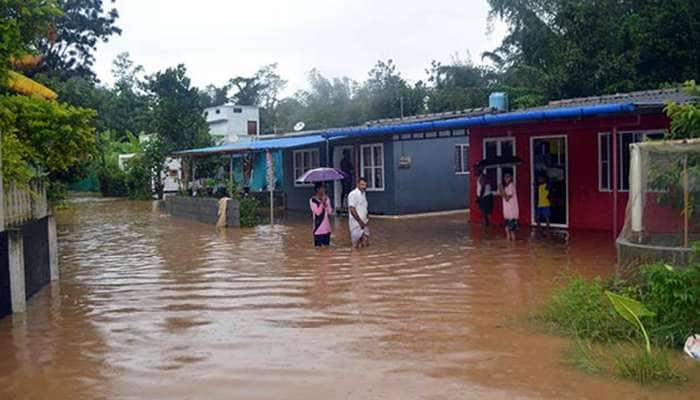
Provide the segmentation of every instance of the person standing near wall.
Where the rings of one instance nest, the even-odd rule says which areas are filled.
[[[345,177],[342,182],[342,190],[341,199],[340,206],[341,204],[341,209],[347,206],[348,202],[348,196],[351,190],[353,179],[354,171],[354,167],[350,159],[350,150],[343,150],[343,157],[340,164],[341,170],[345,175]]]
[[[490,226],[490,219],[493,209],[493,195],[494,193],[486,175],[485,171],[479,171],[479,176],[477,182],[477,202],[480,212],[482,225],[486,227]]]
[[[369,245],[369,232],[368,203],[366,197],[367,180],[364,178],[358,178],[356,187],[348,196],[349,218],[349,228],[353,247],[358,249]]]
[[[325,186],[321,183],[316,183],[314,196],[309,201],[313,217],[313,226],[314,244],[316,247],[329,246],[332,229],[329,218],[333,211],[328,196],[326,195]]]
[[[503,184],[500,188],[499,193],[502,198],[503,217],[505,221],[505,225],[506,239],[512,241],[516,240],[516,233],[519,228],[519,205],[514,182],[511,174],[505,174],[503,177]]]

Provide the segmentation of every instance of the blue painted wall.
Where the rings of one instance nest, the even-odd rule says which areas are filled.
[[[395,186],[394,191],[396,197],[395,204],[397,214],[404,214],[451,210],[469,208],[469,175],[459,175],[455,173],[454,149],[456,144],[468,144],[468,136],[451,137],[400,141],[394,143]],[[407,169],[398,168],[400,158],[402,154],[411,158],[411,166]]]
[[[396,215],[469,208],[469,175],[455,175],[454,145],[459,144],[468,144],[468,136],[452,136],[439,138],[400,140],[394,137],[388,137],[383,139],[334,141],[329,148],[332,155],[334,146],[357,144],[357,152],[361,144],[384,143],[385,177],[385,189],[381,191],[368,191],[367,196],[371,214]],[[284,189],[287,196],[287,209],[307,211],[309,198],[313,193],[313,187],[298,187],[294,185],[293,168],[293,150],[284,150],[283,155],[283,163]],[[326,166],[326,144],[315,145],[307,148],[319,148],[320,166]],[[407,169],[399,169],[399,161],[402,155],[411,157],[411,167]],[[329,187],[329,193],[333,195],[333,190]]]
[[[309,210],[309,199],[313,194],[313,187],[304,186],[300,187],[295,185],[295,181],[293,165],[293,150],[283,150],[283,187],[286,195],[287,209],[301,211],[305,211]],[[319,145],[306,147],[303,149],[310,149],[317,148],[319,151],[319,162],[320,166],[326,166],[326,148],[325,143]]]

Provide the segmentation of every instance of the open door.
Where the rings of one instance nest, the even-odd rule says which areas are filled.
[[[351,144],[347,146],[335,146],[333,152],[333,167],[344,172],[350,176],[344,181],[338,181],[334,182],[333,200],[334,209],[338,211],[345,211],[347,207],[346,198],[353,186],[355,170],[355,159],[354,148]]]
[[[553,136],[535,137],[531,139],[531,212],[533,225],[537,223],[535,210],[538,198],[538,177],[544,177],[548,186],[551,214],[550,223],[552,227],[568,228],[569,224],[568,175],[568,157],[567,138],[563,135]]]

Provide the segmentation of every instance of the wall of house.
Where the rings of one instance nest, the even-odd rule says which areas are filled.
[[[401,140],[394,142],[393,167],[395,171],[395,185],[394,189],[397,214],[406,214],[469,208],[469,174],[456,174],[455,169],[455,145],[462,144],[468,144],[468,136],[451,137],[414,140]],[[399,168],[399,162],[402,156],[410,157],[411,161],[410,168]]]
[[[240,140],[246,140],[248,137],[248,121],[256,121],[258,135],[260,133],[259,118],[259,109],[256,107],[232,105],[223,105],[221,106],[206,108],[204,111],[204,115],[210,130],[210,134],[217,139],[232,142]],[[234,112],[234,110],[240,110],[240,112]]]
[[[309,199],[313,194],[313,185],[300,186],[295,184],[293,158],[294,150],[283,150],[283,182],[282,187],[286,194],[287,209],[295,211],[309,211]],[[306,147],[303,149],[319,149],[319,166],[326,166],[326,146],[325,143]]]
[[[8,236],[7,231],[0,230],[0,318],[11,313],[12,312],[11,293],[8,248]]]
[[[637,116],[607,117],[527,123],[516,125],[481,127],[472,128],[470,138],[470,157],[473,163],[483,158],[483,142],[484,138],[503,137],[515,137],[516,145],[516,155],[525,161],[522,165],[516,167],[516,187],[519,201],[521,225],[529,225],[531,221],[532,190],[531,173],[530,140],[533,136],[566,135],[568,143],[568,174],[569,228],[576,229],[613,230],[613,192],[599,191],[598,144],[598,133],[611,131],[613,126],[617,126],[619,132],[661,129],[668,129],[668,119],[661,113]],[[624,222],[627,199],[627,192],[619,192],[617,204],[617,226],[620,230]],[[478,222],[480,218],[480,213],[476,204],[476,175],[470,178],[471,196],[471,221]],[[496,222],[502,222],[502,211],[500,199],[496,198],[493,216]]]

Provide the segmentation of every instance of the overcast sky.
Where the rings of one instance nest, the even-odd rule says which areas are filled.
[[[117,22],[123,33],[98,47],[96,67],[99,79],[111,84],[111,62],[117,54],[128,51],[136,63],[144,66],[148,74],[184,62],[195,86],[203,86],[210,83],[220,85],[235,76],[252,74],[262,65],[278,62],[281,75],[289,82],[285,95],[306,86],[306,72],[316,67],[327,77],[346,76],[361,82],[377,60],[393,59],[404,76],[412,81],[426,78],[424,72],[431,60],[448,61],[456,54],[463,58],[469,53],[475,62],[480,62],[480,53],[494,48],[499,44],[504,32],[503,24],[496,24],[492,33],[488,33],[488,6],[486,0],[434,0],[430,1],[400,0],[195,0],[117,0],[116,4],[120,17]]]

